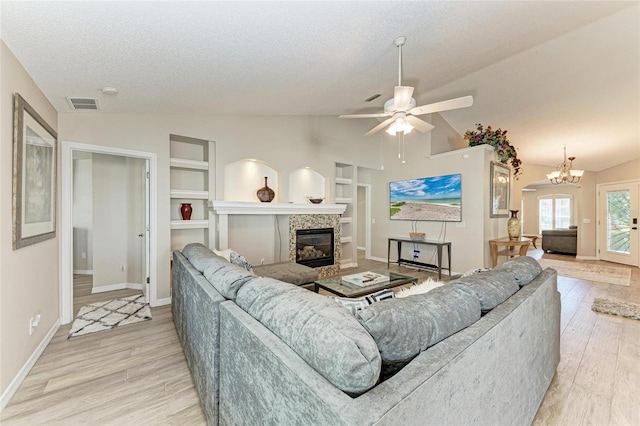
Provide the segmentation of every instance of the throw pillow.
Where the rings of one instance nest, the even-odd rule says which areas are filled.
[[[351,313],[355,315],[357,311],[358,311],[372,304],[383,300],[387,300],[395,297],[394,293],[392,289],[385,289],[360,298],[332,297],[336,302],[341,305],[348,309]]]
[[[248,271],[253,273],[253,269],[252,266],[248,260],[243,256],[234,251],[231,251],[230,256],[230,263],[235,264],[247,270]]]
[[[403,298],[409,296],[418,294],[422,294],[430,291],[443,285],[448,284],[445,282],[435,281],[431,278],[428,279],[419,284],[415,284],[409,287],[403,289],[399,291],[395,296],[399,298]]]

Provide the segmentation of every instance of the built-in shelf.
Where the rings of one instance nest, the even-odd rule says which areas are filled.
[[[205,200],[209,199],[209,191],[193,190],[182,190],[172,189],[170,192],[170,198],[175,199],[201,199]]]
[[[346,224],[351,223],[353,222],[353,218],[351,217],[341,217],[339,221],[341,222],[339,223]]]
[[[352,183],[352,179],[346,178],[337,177],[335,178],[335,182],[336,184],[345,185],[351,185]]]
[[[209,166],[208,161],[201,161],[193,160],[178,158],[170,158],[170,167],[175,168],[187,169],[200,170],[208,170]]]
[[[209,221],[205,219],[200,220],[171,220],[171,229],[206,229],[209,225]]]
[[[337,204],[351,204],[352,202],[352,198],[344,197],[337,197],[336,196],[335,201]]]

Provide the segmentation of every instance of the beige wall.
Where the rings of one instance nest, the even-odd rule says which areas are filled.
[[[640,179],[640,158],[627,162],[611,168],[600,171],[596,175],[596,183],[599,184],[621,182]],[[637,147],[640,152],[640,140]]]
[[[12,199],[13,93],[18,92],[40,115],[53,129],[58,127],[56,112],[5,44],[0,41],[0,200],[0,311],[0,388],[3,395],[12,381],[16,377],[59,318],[59,239],[55,238],[17,250],[12,250]],[[29,320],[37,314],[41,314],[41,321],[34,334],[29,336]],[[58,192],[57,202],[59,207],[60,196]],[[59,213],[57,217],[59,232]]]

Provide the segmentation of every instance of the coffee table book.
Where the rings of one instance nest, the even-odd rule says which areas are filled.
[[[391,278],[389,276],[376,273],[374,272],[369,271],[345,276],[342,277],[342,280],[355,285],[362,287],[388,282]]]

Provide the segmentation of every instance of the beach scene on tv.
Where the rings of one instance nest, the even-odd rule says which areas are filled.
[[[389,186],[390,202],[390,219],[395,220],[455,221],[461,221],[461,174],[448,175],[390,182]]]

